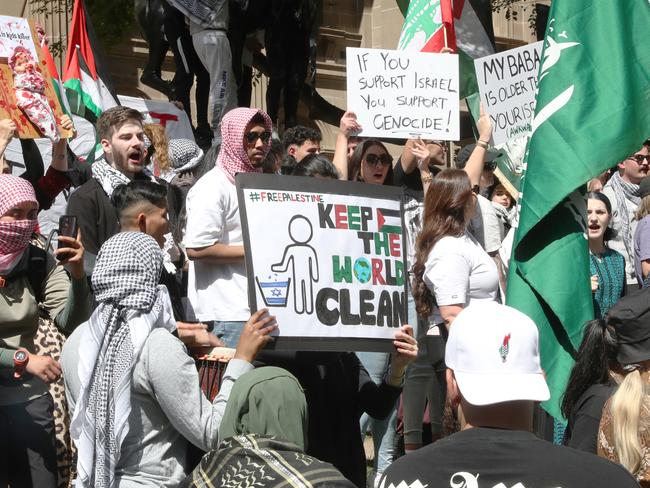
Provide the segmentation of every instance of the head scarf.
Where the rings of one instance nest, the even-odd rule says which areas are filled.
[[[264,120],[264,126],[267,131],[272,132],[272,124],[271,120],[267,114],[261,110],[249,108],[236,108],[225,114],[221,122],[221,130],[222,142],[216,165],[225,173],[230,181],[234,183],[234,178],[237,173],[244,172],[262,172],[262,168],[257,168],[253,167],[249,160],[244,143],[244,137],[246,129],[252,118],[257,114],[261,114]],[[271,143],[270,139],[264,146],[264,153],[268,153]]]
[[[632,216],[629,214],[626,200],[628,200],[638,207],[641,201],[639,185],[623,180],[618,172],[614,172],[608,183],[614,191],[617,203],[622,229],[622,237],[627,253],[630,258],[634,257],[634,247],[632,231]]]
[[[22,256],[29,243],[37,224],[37,219],[31,219],[6,222],[0,220],[0,273],[10,270]],[[10,175],[0,175],[0,216],[2,216],[15,206],[22,203],[31,202],[38,204],[33,187],[29,182],[22,178]]]
[[[171,331],[175,326],[170,300],[165,287],[158,284],[163,263],[161,249],[153,238],[141,232],[124,232],[114,236],[104,243],[98,254],[92,277],[92,285],[99,304],[82,330],[80,345],[80,357],[77,372],[81,385],[79,397],[71,423],[71,432],[78,450],[77,470],[78,474],[77,487],[113,487],[115,480],[115,469],[120,457],[121,445],[129,430],[128,419],[131,409],[131,397],[132,371],[145,341],[152,330],[161,327]]]
[[[254,434],[273,437],[296,444],[303,452],[306,444],[307,426],[307,415],[306,402],[303,390],[296,378],[286,370],[275,367],[262,367],[244,374],[236,381],[229,398],[220,428],[220,441],[226,438],[244,434]]]
[[[204,154],[201,148],[192,140],[180,138],[182,139],[173,139],[168,142],[169,154],[169,159],[173,169],[172,171],[176,174],[187,171],[195,167],[202,161]]]

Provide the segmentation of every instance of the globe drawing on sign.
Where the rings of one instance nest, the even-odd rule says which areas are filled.
[[[356,278],[360,283],[366,283],[370,281],[371,275],[371,268],[370,264],[368,260],[364,258],[358,258],[354,264],[353,271]]]

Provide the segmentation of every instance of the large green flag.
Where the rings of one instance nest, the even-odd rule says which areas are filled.
[[[579,346],[583,324],[593,317],[585,218],[586,203],[580,190],[588,180],[619,162],[639,148],[650,133],[650,37],[647,32],[650,21],[650,2],[645,0],[554,0],[550,11],[540,72],[535,116],[527,154],[519,221],[511,262],[507,294],[508,303],[531,317],[539,327],[541,356],[553,397],[544,406],[549,413],[560,418],[559,404],[572,364],[571,354]]]

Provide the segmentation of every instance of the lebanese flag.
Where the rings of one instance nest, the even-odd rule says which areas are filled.
[[[426,52],[439,52],[445,47],[456,50],[456,38],[454,29],[453,8],[451,0],[410,0],[398,44],[398,49]]]
[[[459,86],[460,98],[464,98],[478,92],[474,69],[474,59],[494,54],[495,50],[490,4],[490,0],[453,0],[416,0],[410,0],[397,49],[427,52],[440,52],[446,45],[458,53],[460,74]],[[405,0],[397,0],[400,8],[404,8]]]
[[[99,46],[84,4],[83,0],[75,0],[69,36],[69,41],[63,79],[70,108],[72,112],[94,123],[104,110],[119,104],[108,75],[101,57]]]

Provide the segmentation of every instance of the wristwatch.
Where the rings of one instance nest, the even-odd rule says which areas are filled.
[[[14,354],[13,358],[14,366],[14,379],[18,379],[22,378],[23,373],[29,361],[29,352],[25,349],[20,348]]]

